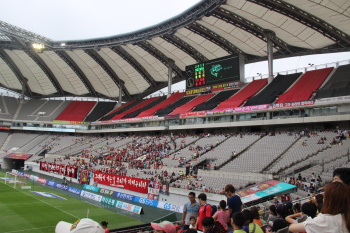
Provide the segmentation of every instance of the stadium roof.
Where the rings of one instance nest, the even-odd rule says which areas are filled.
[[[141,98],[167,86],[169,60],[173,62],[173,84],[185,79],[185,66],[233,54],[239,53],[243,55],[246,63],[267,60],[267,32],[273,32],[274,59],[314,54],[350,51],[350,1],[312,0],[296,1],[292,0],[204,0],[180,15],[157,25],[134,32],[110,37],[72,41],[55,41],[9,24],[0,21],[0,86],[21,93],[23,83],[25,87],[25,95],[31,98],[66,96],[81,96],[117,99],[121,88],[124,102],[134,98]],[[46,46],[43,50],[33,50],[32,43],[39,43]]]

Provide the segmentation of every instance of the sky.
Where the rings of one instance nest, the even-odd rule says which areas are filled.
[[[58,1],[42,0],[0,0],[0,20],[46,37],[55,41],[62,41],[88,39],[117,35],[134,31],[158,24],[183,12],[200,1],[198,0],[88,0],[62,0]],[[350,60],[350,52],[332,54],[314,55],[275,60],[273,68],[274,72],[278,72],[309,67],[311,63],[315,66],[323,64],[346,60]],[[245,65],[245,78],[249,77],[257,76],[261,73],[263,77],[268,73],[267,62],[261,62]],[[172,90],[180,90],[185,89],[185,82],[181,82],[172,86]],[[161,92],[167,92],[167,88],[161,90]]]

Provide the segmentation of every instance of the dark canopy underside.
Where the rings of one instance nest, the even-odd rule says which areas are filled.
[[[350,1],[342,0],[306,0],[302,1],[288,0],[205,0],[182,14],[158,25],[127,34],[90,40],[68,41],[63,45],[61,41],[55,41],[0,21],[0,86],[20,93],[24,83],[26,96],[34,98],[61,96],[81,96],[117,99],[121,90],[124,102],[134,98],[141,98],[167,86],[169,59],[174,61],[172,77],[174,83],[184,80],[185,66],[237,53],[243,54],[246,63],[267,60],[266,31],[273,31],[275,35],[272,39],[274,50],[274,58],[282,58],[303,55],[350,51]],[[45,45],[45,49],[38,53],[31,48],[34,41]]]

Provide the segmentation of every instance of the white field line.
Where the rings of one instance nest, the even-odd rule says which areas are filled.
[[[66,214],[71,216],[77,219],[77,220],[80,219],[80,218],[67,212],[52,205],[44,201],[37,198],[38,197],[33,196],[28,193],[26,193],[20,190],[15,189],[16,190],[22,193],[24,193],[24,194],[37,200],[40,202],[44,203],[62,212],[66,213]],[[10,187],[14,189],[13,187],[11,187],[9,184],[8,186]]]

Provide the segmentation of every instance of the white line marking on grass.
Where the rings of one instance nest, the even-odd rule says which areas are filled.
[[[13,189],[15,189],[15,190],[25,194],[28,196],[29,196],[39,201],[40,202],[44,203],[62,212],[66,213],[66,214],[71,216],[77,219],[81,219],[80,218],[67,212],[56,207],[44,201],[39,199],[34,196],[33,196],[28,193],[26,193],[20,190],[18,190],[14,188],[9,185],[7,185]]]
[[[56,227],[54,226],[47,226],[47,227],[33,228],[21,230],[13,231],[3,232],[5,233],[9,233],[20,232],[34,230],[48,228]]]

